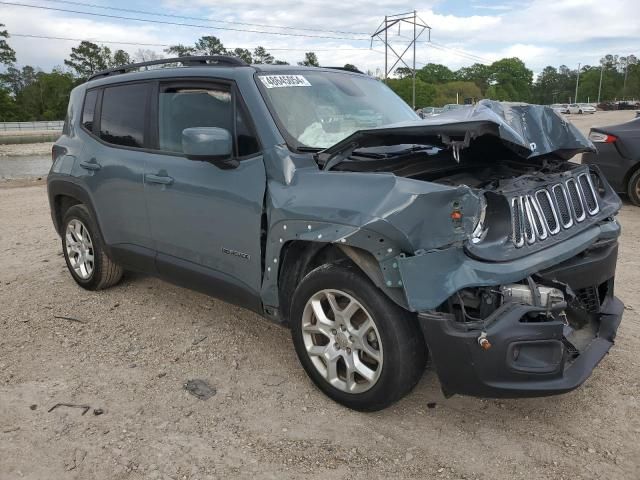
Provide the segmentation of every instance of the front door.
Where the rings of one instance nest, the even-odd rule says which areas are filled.
[[[145,175],[145,192],[152,236],[155,242],[157,252],[156,263],[161,274],[171,280],[215,295],[232,302],[246,305],[250,302],[258,303],[261,279],[261,227],[266,179],[263,161],[258,142],[248,125],[248,119],[236,93],[229,84],[178,83],[158,84],[155,102],[157,114],[157,153],[150,154],[147,159]],[[239,167],[231,169],[222,169],[209,162],[187,159],[182,153],[182,131],[192,127],[215,127],[227,129],[234,138],[234,155],[239,161]]]

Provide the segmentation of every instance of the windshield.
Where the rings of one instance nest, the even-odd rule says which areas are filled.
[[[407,104],[380,81],[361,75],[333,72],[304,70],[296,72],[288,72],[276,75],[267,73],[258,74],[258,83],[281,127],[288,141],[292,140],[296,148],[302,147],[323,149],[333,145],[359,130],[383,126],[399,122],[416,120],[420,118]]]

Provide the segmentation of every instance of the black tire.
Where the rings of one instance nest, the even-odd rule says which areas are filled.
[[[627,191],[629,198],[633,204],[640,207],[640,169],[638,169],[631,177],[629,181]]]
[[[579,114],[583,114],[583,111],[581,110],[578,111]]]
[[[294,293],[291,310],[290,321],[293,342],[299,359],[303,367],[316,386],[336,402],[355,410],[364,411],[375,411],[380,410],[399,400],[413,389],[423,374],[427,358],[427,350],[423,336],[415,315],[403,309],[394,303],[380,290],[355,266],[348,262],[337,264],[325,264],[315,269],[305,276]],[[360,303],[369,314],[375,325],[384,353],[380,372],[376,382],[366,391],[359,393],[346,392],[331,385],[314,365],[306,349],[303,336],[303,316],[308,300],[320,292],[329,289],[339,290],[348,294]]]
[[[123,268],[112,261],[107,255],[104,249],[104,243],[100,235],[97,225],[86,206],[81,204],[70,207],[65,213],[63,218],[62,237],[62,247],[66,263],[71,275],[78,285],[87,290],[101,290],[112,286],[118,283],[122,277],[123,273]],[[93,264],[93,268],[88,278],[84,278],[77,273],[72,266],[69,256],[67,245],[67,226],[74,220],[80,221],[89,234],[92,244]]]

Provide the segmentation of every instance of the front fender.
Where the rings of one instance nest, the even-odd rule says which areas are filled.
[[[285,184],[273,178],[268,181],[266,204],[268,231],[265,244],[265,265],[262,289],[262,297],[265,305],[278,307],[278,275],[282,249],[287,242],[298,240],[356,248],[368,252],[376,260],[383,275],[383,290],[400,288],[401,295],[386,293],[395,301],[404,296],[397,258],[419,252],[461,243],[469,237],[479,219],[482,207],[482,200],[466,186],[453,187],[413,180],[382,173],[325,172],[312,168],[294,170],[291,180]],[[451,218],[454,211],[460,214],[457,218]]]

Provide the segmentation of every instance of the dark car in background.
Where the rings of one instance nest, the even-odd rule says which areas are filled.
[[[595,127],[590,130],[589,138],[597,146],[597,153],[590,152],[583,154],[583,163],[597,165],[615,190],[619,193],[625,193],[634,204],[640,206],[640,117],[626,123],[604,127]]]

